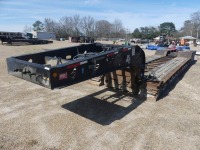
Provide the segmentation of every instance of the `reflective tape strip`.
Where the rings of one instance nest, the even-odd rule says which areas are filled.
[[[84,61],[80,62],[80,66],[81,65],[88,63],[87,59],[86,61]]]
[[[108,57],[115,55],[115,53],[111,53],[107,54],[107,58]]]
[[[126,48],[121,51],[124,51],[125,52],[129,50],[130,49]]]
[[[113,53],[116,54],[118,54],[118,52]]]
[[[80,62],[78,63],[77,63],[67,66],[67,69],[76,68],[74,67],[80,66]]]
[[[51,69],[47,67],[43,68],[46,70],[50,70]]]

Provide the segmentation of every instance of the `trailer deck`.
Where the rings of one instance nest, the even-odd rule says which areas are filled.
[[[2,46],[5,42],[11,45],[15,44],[13,43],[19,43],[17,44],[21,43],[32,44],[34,45],[35,44],[46,44],[53,43],[53,41],[46,40],[36,39],[27,39],[20,37],[21,38],[13,37],[14,38],[4,36],[0,36],[0,39]]]

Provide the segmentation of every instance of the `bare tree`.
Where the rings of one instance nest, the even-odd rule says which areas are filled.
[[[73,35],[78,36],[81,34],[80,29],[81,19],[79,15],[75,15],[72,17],[70,17],[70,23],[71,21],[73,28],[72,26],[73,31]]]
[[[57,23],[53,20],[49,18],[45,18],[44,21],[44,27],[46,32],[55,32],[57,27]]]
[[[95,27],[95,22],[94,18],[93,18],[89,16],[85,17],[83,17],[81,21],[81,30],[85,36],[90,36],[94,37]]]
[[[26,34],[27,33],[32,31],[32,27],[25,25],[23,32]]]
[[[194,32],[195,28],[194,30],[194,25],[192,21],[190,20],[186,20],[184,23],[183,27],[180,29],[181,36],[188,35],[189,35],[193,36]]]
[[[191,20],[194,26],[196,37],[198,38],[199,33],[200,29],[200,11],[196,11],[198,12],[193,12],[195,13],[191,14]]]
[[[70,18],[67,16],[63,17],[62,17],[59,22],[60,28],[62,29],[60,29],[62,32],[62,34],[66,34],[64,35],[68,36],[73,34],[72,30],[73,26],[71,22],[70,23]]]
[[[193,12],[195,13],[191,14],[191,19],[192,23],[193,23],[198,26],[200,26],[200,11],[196,11],[198,12]]]
[[[66,37],[66,38],[70,36],[78,36],[82,35],[96,37],[107,37],[105,38],[114,37],[120,37],[125,36],[126,32],[123,26],[121,21],[116,19],[113,23],[113,24],[106,20],[102,20],[96,21],[95,20],[93,17],[89,16],[81,17],[79,15],[75,15],[73,16],[65,16],[63,17],[57,22],[49,18],[45,18],[44,21],[44,25],[45,31],[50,32],[55,32],[57,37]]]
[[[122,37],[126,34],[126,30],[124,28],[121,20],[117,19],[116,18],[112,24],[112,33],[113,37],[118,38],[118,37]]]
[[[111,33],[112,26],[111,23],[105,20],[99,20],[101,21],[97,21],[95,25],[95,32],[97,37],[108,37],[106,38],[110,37]]]
[[[81,19],[79,15],[75,15],[71,17],[66,16],[61,18],[59,22],[60,28],[60,29],[62,32],[64,34],[68,36],[79,36],[81,33],[81,28],[80,30],[81,26],[80,28],[81,24]]]
[[[46,33],[47,32],[54,32],[56,35],[56,37],[67,37],[66,33],[62,32],[64,31],[60,23],[57,22],[49,18],[45,18],[44,21],[44,25]]]

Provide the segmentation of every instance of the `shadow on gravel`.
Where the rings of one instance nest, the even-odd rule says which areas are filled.
[[[118,91],[117,92],[111,89],[107,88],[92,94],[79,99],[69,103],[62,105],[63,108],[75,113],[83,117],[91,120],[99,124],[104,125],[108,125],[117,120],[119,120],[135,109],[145,101],[146,99],[139,96],[134,96],[131,94]],[[112,94],[106,95],[106,91],[107,93],[108,91],[112,92]]]
[[[27,46],[32,44],[27,43],[23,42],[25,43],[17,42],[19,43],[14,43],[10,44],[6,43],[2,44],[5,46]]]

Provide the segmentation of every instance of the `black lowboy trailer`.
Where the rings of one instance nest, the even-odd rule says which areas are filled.
[[[44,40],[36,39],[32,39],[18,38],[14,37],[14,38],[4,36],[0,36],[0,39],[2,46],[4,42],[5,42],[12,45],[14,43],[23,43],[34,44],[32,45],[37,44],[44,44],[53,43],[53,41]]]
[[[37,53],[24,55],[13,57],[7,58],[7,62],[8,70],[9,74],[13,75],[51,89],[64,87],[99,76],[103,76],[106,78],[102,78],[106,84],[108,86],[112,84],[112,76],[116,76],[116,72],[124,74],[129,74],[131,79],[130,81],[130,87],[136,95],[139,91],[139,87],[141,83],[144,74],[145,66],[145,55],[143,50],[139,46],[111,45],[104,45],[97,43],[92,43],[94,44],[89,44],[59,49]]]
[[[26,80],[51,89],[60,88],[75,84],[92,78],[91,82],[100,85],[105,85],[112,88],[124,91],[127,91],[134,94],[141,92],[142,95],[146,95],[153,96],[156,100],[161,96],[166,89],[172,85],[177,77],[183,74],[194,62],[194,57],[195,51],[185,51],[175,52],[160,50],[162,51],[156,51],[155,55],[149,56],[145,59],[144,51],[138,46],[114,45],[104,45],[97,43],[89,44],[65,48],[42,52],[38,53],[30,54],[7,58],[7,65],[9,74],[13,75]]]

